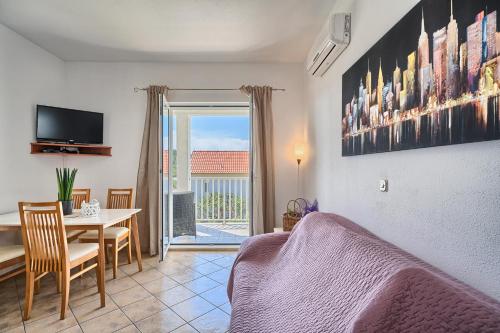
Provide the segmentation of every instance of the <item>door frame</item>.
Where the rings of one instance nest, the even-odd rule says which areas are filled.
[[[222,112],[229,109],[236,109],[248,111],[249,121],[249,180],[249,203],[248,207],[249,211],[249,236],[252,236],[253,210],[253,147],[252,128],[253,111],[251,98],[246,102],[218,103],[169,103],[165,96],[164,103],[162,103],[162,110],[161,115],[165,114],[164,106],[167,107],[166,113],[168,117],[168,151],[171,152],[173,141],[173,112],[181,110],[199,110],[199,115],[203,115],[204,111],[209,110],[216,110]],[[162,199],[161,232],[162,255],[163,259],[169,249],[189,249],[193,248],[200,249],[209,247],[211,249],[239,247],[239,244],[228,244],[224,243],[210,244],[196,244],[192,243],[180,244],[172,244],[173,234],[173,226],[171,222],[173,219],[173,213],[172,209],[168,209],[168,226],[169,230],[167,243],[164,239],[165,218],[164,218],[164,200]],[[173,184],[172,179],[173,159],[169,158],[168,165],[168,176],[167,180],[168,186],[168,207],[173,207]],[[161,143],[160,148],[161,152],[161,163],[163,167],[163,118],[162,116],[160,123],[161,129]],[[162,169],[161,188],[161,194],[162,198],[164,194],[163,181],[163,171]],[[228,112],[229,116],[233,112]]]

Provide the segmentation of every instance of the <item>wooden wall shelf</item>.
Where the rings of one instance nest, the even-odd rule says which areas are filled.
[[[112,156],[111,151],[112,147],[108,146],[98,145],[72,144],[55,143],[33,142],[31,145],[31,154],[36,154],[58,156],[103,156],[108,157]],[[78,148],[78,153],[65,152],[63,148]]]

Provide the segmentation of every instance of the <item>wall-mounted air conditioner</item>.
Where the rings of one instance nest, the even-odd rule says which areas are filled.
[[[323,76],[335,60],[350,43],[351,29],[351,15],[347,13],[340,13],[331,15],[327,24],[318,37],[309,53],[306,64],[308,72],[315,76]]]

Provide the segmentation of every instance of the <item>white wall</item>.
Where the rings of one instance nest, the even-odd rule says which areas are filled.
[[[133,92],[133,87],[143,87],[153,84],[166,84],[171,87],[238,87],[244,84],[269,85],[280,88],[285,88],[287,92],[275,92],[274,99],[276,163],[277,224],[281,224],[280,217],[287,201],[296,195],[296,178],[293,145],[302,135],[303,99],[303,85],[302,64],[236,64],[192,63],[187,64],[165,63],[120,63],[64,62],[0,24],[0,132],[2,136],[0,143],[0,177],[2,188],[0,192],[0,213],[15,211],[19,200],[56,200],[55,168],[65,166],[79,168],[75,186],[92,188],[94,196],[105,203],[105,192],[108,187],[135,186],[146,104],[146,92]],[[44,104],[76,108],[104,113],[104,143],[113,147],[112,158],[96,157],[66,157],[29,155],[29,144],[35,138],[35,104]],[[195,93],[172,93],[168,99],[173,102],[221,102],[244,101],[249,100],[239,92],[213,93],[199,92]]]
[[[66,101],[65,106],[104,113],[104,143],[113,146],[113,158],[68,157],[65,162],[66,166],[79,168],[76,186],[90,186],[100,201],[104,202],[106,189],[110,187],[135,186],[146,104],[146,92],[134,92],[133,87],[143,87],[153,84],[166,84],[171,87],[191,88],[220,87],[238,88],[243,84],[271,85],[278,88],[285,88],[287,92],[274,92],[273,97],[273,106],[275,126],[276,170],[277,212],[277,222],[281,223],[279,218],[285,207],[286,202],[296,195],[296,183],[295,164],[292,152],[294,143],[302,134],[303,99],[302,90],[303,77],[302,65],[276,64],[224,64],[202,63],[193,64],[171,63],[105,63],[67,62],[66,67]],[[238,91],[220,93],[206,92],[170,93],[169,102],[217,102],[248,101],[245,96]]]
[[[34,155],[29,155],[30,149],[29,143],[33,141],[35,136],[35,104],[58,104],[62,101],[64,82],[64,63],[59,59],[36,46],[11,30],[0,24],[0,131],[1,135],[0,144],[0,213],[17,210],[17,202],[21,200],[52,200],[57,199],[55,176],[56,161],[49,159],[41,159]],[[0,240],[6,240],[15,236],[11,234],[0,233]]]
[[[358,0],[339,2],[334,10],[338,12],[345,10],[352,12],[352,41],[350,45],[324,77],[317,79],[306,75],[305,84],[306,135],[310,149],[310,158],[305,164],[306,169],[305,192],[308,197],[318,196],[321,210],[336,212],[349,218],[383,238],[401,247],[471,285],[500,300],[500,141],[478,143],[351,157],[341,157],[341,75],[356,61],[389,29],[419,1],[413,0]],[[383,193],[378,191],[378,179],[389,179],[389,193]]]

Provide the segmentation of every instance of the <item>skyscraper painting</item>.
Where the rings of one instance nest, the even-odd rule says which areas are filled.
[[[500,139],[500,38],[498,12],[500,5],[499,0],[422,0],[389,31],[342,76],[342,155],[347,156],[386,152]]]

